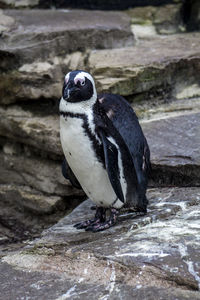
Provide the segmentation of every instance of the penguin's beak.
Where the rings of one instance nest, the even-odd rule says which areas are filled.
[[[65,86],[63,90],[63,96],[64,100],[70,100],[68,99],[73,98],[74,94],[75,96],[76,94],[79,90],[79,88],[74,85],[70,84],[69,84]]]

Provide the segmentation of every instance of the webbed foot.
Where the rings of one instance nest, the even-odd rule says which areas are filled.
[[[75,224],[74,227],[76,227],[78,229],[86,229],[86,231],[88,227],[94,226],[102,223],[105,222],[106,218],[106,209],[102,207],[97,207],[96,209],[96,213],[94,219],[90,220],[88,220]]]
[[[104,222],[100,222],[95,224],[96,223],[91,224],[84,229],[87,231],[97,232],[102,231],[111,227],[116,224],[117,220],[117,215],[118,217],[119,211],[117,209],[111,208],[110,211],[110,216],[108,220],[107,221],[105,220]]]

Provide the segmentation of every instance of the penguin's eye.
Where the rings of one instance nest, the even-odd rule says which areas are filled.
[[[77,86],[77,84],[83,86],[85,85],[85,79],[81,78],[75,78],[74,82]]]

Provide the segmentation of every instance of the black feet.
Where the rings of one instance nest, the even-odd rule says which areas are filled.
[[[98,207],[96,210],[95,218],[93,220],[89,220],[73,225],[78,229],[85,229],[86,231],[90,231],[95,232],[102,231],[109,228],[115,224],[117,220],[117,217],[119,213],[118,210],[117,210],[113,208],[110,209],[110,216],[108,220],[106,222],[106,209],[101,207]]]
[[[100,223],[105,222],[106,218],[106,209],[101,207],[97,207],[96,210],[95,218],[91,220],[87,220],[83,222],[73,225],[78,229],[82,229],[86,228],[85,229],[89,227],[90,226],[96,225]]]

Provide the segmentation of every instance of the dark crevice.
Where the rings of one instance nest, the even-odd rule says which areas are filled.
[[[25,111],[33,113],[35,117],[43,117],[51,115],[55,115],[59,116],[59,105],[60,99],[58,98],[54,98],[48,99],[44,98],[40,98],[36,100],[27,100],[21,99],[17,104],[15,103],[9,105],[10,108],[18,106],[18,107],[23,109]],[[7,108],[7,106],[5,105],[3,106],[2,104],[2,107]]]
[[[183,3],[182,10],[181,8],[181,13],[183,21],[186,26],[187,31],[196,31],[200,29],[200,20],[198,16],[199,12],[200,14],[200,9],[199,0],[185,0]]]
[[[123,1],[119,0],[70,0],[53,0],[49,1],[45,0],[40,0],[39,5],[40,7],[45,8],[53,7],[56,8],[79,8],[95,10],[95,9],[104,10],[124,10],[132,7],[141,6],[145,6],[149,5],[158,6],[167,4],[171,3],[175,3],[174,2],[173,0],[127,0]]]

